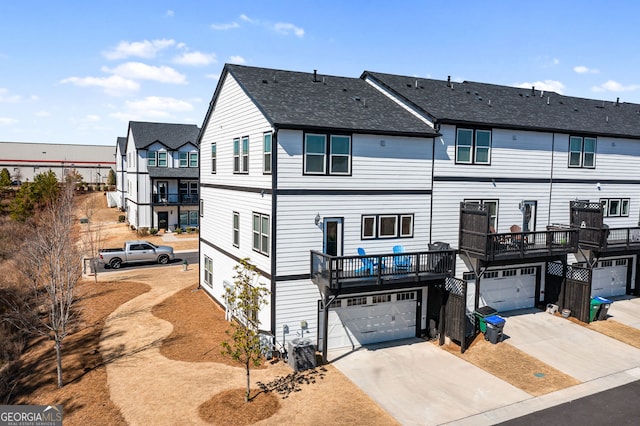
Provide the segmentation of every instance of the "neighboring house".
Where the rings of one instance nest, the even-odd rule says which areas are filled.
[[[258,314],[262,327],[282,345],[299,336],[310,337],[323,351],[415,336],[433,335],[439,318],[443,283],[453,270],[454,251],[428,252],[431,222],[431,171],[436,131],[361,79],[231,65],[225,65],[198,139],[201,155],[201,232],[200,259],[202,287],[232,314],[233,308],[225,303],[225,289],[233,286],[236,264],[247,257],[259,273],[257,284],[271,290],[269,306]],[[401,246],[405,253],[393,257],[394,246]]]
[[[199,226],[198,208],[199,196],[198,186],[199,158],[198,148],[196,143],[199,131],[197,125],[141,122],[131,121],[129,125],[126,140],[126,156],[123,160],[124,169],[122,173],[126,183],[121,192],[126,195],[125,208],[129,223],[136,228],[155,228],[161,230],[173,230],[177,227],[185,228]]]
[[[36,175],[50,171],[54,172],[59,180],[63,181],[66,175],[78,173],[85,183],[97,185],[107,184],[107,180],[110,170],[114,169],[115,164],[112,146],[64,144],[30,143],[12,142],[0,142],[0,169],[7,168],[11,176],[12,180],[24,182],[33,180]]]
[[[640,293],[638,262],[640,251],[640,230],[637,226],[640,214],[640,105],[569,97],[552,92],[469,82],[459,83],[370,72],[364,72],[362,78],[421,118],[441,134],[436,140],[433,169],[432,239],[447,241],[460,241],[456,274],[476,287],[475,300],[469,300],[469,309],[487,304],[502,311],[556,303],[580,311],[583,318],[591,296],[615,296]],[[578,297],[575,289],[562,287],[562,277],[568,268],[571,276],[582,276]],[[569,230],[557,224],[570,224],[582,230]],[[482,203],[481,210],[470,204],[464,203]],[[484,219],[477,221],[479,210]]]
[[[128,184],[126,175],[127,165],[126,159],[127,155],[126,149],[127,145],[127,137],[117,137],[115,158],[116,162],[115,166],[116,182],[115,200],[117,208],[123,211],[126,209],[127,188]]]

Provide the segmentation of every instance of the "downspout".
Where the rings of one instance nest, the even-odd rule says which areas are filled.
[[[433,211],[434,189],[434,185],[435,163],[435,150],[436,140],[435,136],[432,140],[432,148],[431,171],[430,194],[429,230],[429,244],[433,243],[432,242],[432,238],[433,216]]]
[[[271,201],[271,215],[272,219],[271,224],[271,271],[271,331],[272,336],[276,336],[275,323],[276,325],[276,276],[277,278],[276,261],[277,254],[276,251],[276,241],[277,237],[276,233],[277,213],[277,165],[278,129],[275,125],[272,135],[272,139],[271,148],[272,152],[271,159],[271,186],[272,190]]]
[[[551,217],[551,213],[553,182],[554,159],[555,149],[555,131],[552,135],[552,142],[551,163],[550,174],[549,191],[548,214],[548,219],[547,226],[551,225],[550,219]]]

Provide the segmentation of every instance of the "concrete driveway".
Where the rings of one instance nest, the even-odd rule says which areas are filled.
[[[446,423],[531,398],[529,394],[509,384],[441,349],[436,344],[417,339],[406,341],[396,342],[396,345],[371,345],[333,360],[333,365],[343,372],[346,376],[403,425],[429,425]]]
[[[608,311],[609,318],[629,326],[640,329],[640,298],[628,296],[625,296],[621,298],[615,298]]]
[[[640,350],[614,339],[560,317],[535,309],[521,311],[516,311],[503,315],[506,319],[504,333],[506,338],[505,343],[513,345],[522,351],[579,380],[584,382],[632,369],[640,365]]]

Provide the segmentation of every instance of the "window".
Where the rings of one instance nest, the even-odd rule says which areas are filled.
[[[233,144],[233,169],[234,173],[248,173],[249,140],[248,136],[242,137],[242,144],[239,138],[234,139]]]
[[[569,167],[586,168],[595,168],[596,138],[588,137],[571,136],[569,144]]]
[[[242,138],[242,154],[241,158],[242,168],[241,167],[242,173],[248,173],[249,161],[249,140],[248,136]]]
[[[376,216],[362,216],[362,232],[361,239],[371,239],[376,237]]]
[[[491,130],[469,129],[457,128],[456,151],[456,163],[471,164],[490,164],[491,144]]]
[[[372,298],[372,303],[374,304],[391,302],[391,294],[387,294],[385,295],[374,295]]]
[[[202,217],[204,213],[204,200],[200,199],[199,206],[199,210],[201,218]]]
[[[269,254],[269,216],[267,215],[257,213],[253,213],[253,250],[268,256]]]
[[[414,292],[405,292],[403,293],[398,293],[396,297],[396,299],[397,301],[414,300],[416,299],[416,293]]]
[[[306,134],[304,144],[304,174],[311,174],[349,175],[351,172],[351,137],[346,135]]]
[[[498,271],[486,271],[484,274],[483,278],[487,279],[496,278],[498,277]]]
[[[179,167],[181,168],[188,167],[188,153],[186,152],[180,152],[179,155]]]
[[[489,219],[489,224],[490,228],[492,228],[497,232],[498,227],[497,220],[498,204],[498,200],[471,199],[465,199],[464,202],[468,203],[472,203],[483,204],[487,207],[488,211]]]
[[[413,237],[413,230],[414,214],[385,214],[383,215],[363,215],[361,222],[361,239],[388,238],[408,238]]]
[[[233,244],[235,247],[239,247],[239,239],[240,237],[239,232],[240,234],[239,226],[240,216],[238,212],[233,212],[233,234],[232,236],[233,240]]]
[[[190,152],[189,155],[189,167],[198,167],[198,153],[196,152]]]
[[[603,215],[606,217],[628,217],[629,213],[630,199],[626,198],[609,198],[607,199],[600,199],[600,203],[602,204],[603,208]]]
[[[271,173],[272,149],[272,133],[265,133],[263,137],[263,173],[267,174]]]
[[[351,306],[366,305],[367,303],[367,298],[365,297],[357,297],[355,298],[351,298],[347,299],[347,305],[348,307]]]
[[[160,151],[156,154],[158,154],[158,167],[167,167],[168,163],[167,162],[167,152],[165,151]]]
[[[215,142],[214,141],[211,145],[211,173],[214,174],[217,172],[217,161],[216,163],[217,157],[217,147]]]
[[[155,151],[148,151],[147,154],[147,166],[149,167],[153,167],[157,166],[157,152]]]
[[[516,276],[517,274],[517,269],[510,269],[502,271],[502,275],[503,277],[507,277]]]
[[[212,287],[213,283],[212,282],[212,259],[205,255],[204,258],[204,283],[211,287]]]
[[[198,211],[192,210],[194,211],[182,211],[180,214],[180,228],[194,227],[198,227]]]

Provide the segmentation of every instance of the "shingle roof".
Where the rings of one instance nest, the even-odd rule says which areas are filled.
[[[165,167],[148,167],[148,173],[151,178],[188,178],[199,179],[199,168],[193,167],[183,167],[179,168]]]
[[[640,104],[622,103],[566,96],[553,92],[504,86],[466,81],[461,83],[388,74],[365,71],[361,78],[365,79],[369,78],[401,96],[436,120],[445,123],[467,123],[497,127],[526,128],[537,130],[589,133],[599,135],[625,136],[635,138],[640,138]]]
[[[117,146],[121,156],[125,156],[126,154],[126,144],[127,138],[125,137],[117,137]]]
[[[170,149],[177,149],[187,143],[191,143],[196,144],[199,132],[199,128],[195,125],[185,124],[156,123],[154,122],[140,122],[130,121],[129,126],[133,134],[133,138],[137,149],[143,149],[156,142],[160,142]]]
[[[433,137],[437,134],[433,129],[398,105],[366,82],[358,78],[339,77],[318,74],[308,73],[260,68],[226,64],[224,69],[235,78],[247,94],[260,108],[272,125],[283,128],[318,128],[365,132],[379,134],[398,134]]]

